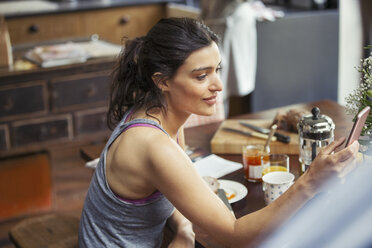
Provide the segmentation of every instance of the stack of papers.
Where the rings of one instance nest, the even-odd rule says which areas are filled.
[[[214,154],[212,154],[202,159],[201,159],[194,163],[196,169],[201,176],[210,176],[215,178],[219,178],[233,172],[242,168],[244,166],[240,163],[239,163],[224,159]]]
[[[84,63],[88,58],[106,57],[117,56],[121,50],[121,46],[98,40],[83,42],[69,42],[60,44],[40,46],[35,47],[27,52],[25,55],[25,58],[39,65],[44,68],[64,65],[78,63]]]
[[[87,53],[77,44],[73,43],[66,43],[62,44],[43,46],[38,46],[29,51],[25,55],[26,59],[28,59],[38,64],[42,67],[48,67],[57,66],[76,63],[82,63],[86,61],[88,57]]]

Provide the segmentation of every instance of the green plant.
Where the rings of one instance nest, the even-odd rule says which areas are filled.
[[[360,110],[369,105],[372,109],[372,51],[369,57],[361,60],[361,65],[357,66],[356,68],[362,75],[360,84],[358,88],[356,89],[345,99],[346,103],[346,110],[348,114],[356,115]],[[365,142],[361,141],[365,145],[369,146],[370,142],[372,138],[372,112],[371,110],[362,131],[361,136],[366,136],[370,138]],[[371,44],[365,48],[370,49],[372,48]]]

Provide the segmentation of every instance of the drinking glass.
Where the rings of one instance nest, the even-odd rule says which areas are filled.
[[[262,162],[263,166],[262,171],[262,176],[263,176],[268,173],[276,171],[279,171],[290,172],[289,161],[289,156],[285,154],[270,154],[270,155],[266,157],[262,157]]]

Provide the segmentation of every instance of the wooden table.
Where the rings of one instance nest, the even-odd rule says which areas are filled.
[[[343,136],[347,137],[348,133],[352,126],[352,116],[347,115],[344,108],[335,102],[328,100],[322,100],[320,101],[298,104],[263,111],[255,113],[240,115],[231,119],[273,119],[278,110],[282,110],[285,111],[290,109],[299,108],[310,110],[315,106],[319,107],[321,113],[330,116],[335,124],[335,139]],[[237,218],[265,207],[264,197],[261,183],[254,183],[246,181],[244,178],[242,170],[239,170],[223,177],[223,179],[233,180],[241,183],[247,187],[248,191],[248,195],[243,199],[232,204],[232,207]],[[221,123],[221,122],[185,129],[186,145],[193,147],[199,147],[210,152],[210,141]],[[81,148],[81,156],[86,159],[93,159],[98,157],[104,145],[92,145]],[[298,155],[290,155],[290,169],[297,179],[300,175],[300,165],[298,159]],[[218,247],[214,241],[205,234],[197,235],[197,239],[204,247]],[[217,154],[226,159],[238,162],[242,162],[241,155],[223,154]]]

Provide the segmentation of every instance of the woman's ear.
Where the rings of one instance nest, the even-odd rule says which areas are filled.
[[[156,72],[152,75],[152,79],[156,86],[163,92],[168,90],[169,88],[168,80],[167,79],[163,74],[159,72]]]

